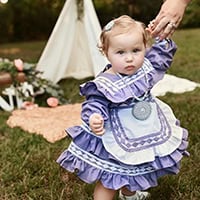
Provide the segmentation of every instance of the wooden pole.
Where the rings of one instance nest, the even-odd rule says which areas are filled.
[[[8,73],[4,72],[0,72],[0,87],[7,85],[13,84],[12,83],[13,81],[11,75]],[[15,78],[17,80],[20,82],[24,82],[25,80],[25,74],[23,72],[19,72]]]

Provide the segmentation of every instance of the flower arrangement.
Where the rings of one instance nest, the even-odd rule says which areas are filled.
[[[36,98],[39,98],[41,102],[39,102],[44,105],[44,102],[51,107],[54,107],[59,104],[65,103],[64,93],[63,91],[58,84],[55,84],[52,82],[43,78],[41,76],[43,72],[37,70],[35,64],[26,63],[24,62],[20,59],[16,59],[13,61],[11,61],[7,59],[1,59],[0,57],[0,73],[8,73],[10,76],[12,83],[12,84],[20,95],[24,102],[34,102],[38,103]],[[34,94],[30,94],[28,98],[22,91],[21,87],[20,87],[23,83],[24,81],[33,86]],[[50,98],[50,101],[41,101],[41,96],[46,99]],[[20,79],[18,75],[23,74],[22,78]],[[52,97],[54,101],[53,105],[52,103]],[[55,103],[55,99],[57,99],[57,103]]]

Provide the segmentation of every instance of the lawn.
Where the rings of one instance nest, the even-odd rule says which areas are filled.
[[[84,183],[78,179],[72,174],[67,173],[57,165],[55,161],[60,153],[66,148],[69,143],[70,139],[64,139],[55,143],[49,143],[40,136],[22,131],[20,128],[11,129],[6,125],[6,121],[11,113],[0,110],[0,200],[86,200],[92,200],[92,194],[94,185],[89,185]],[[196,90],[182,94],[174,94],[170,93],[160,98],[170,105],[178,119],[180,119],[182,126],[187,128],[189,132],[189,147],[190,157],[183,159],[181,171],[177,176],[167,176],[160,179],[157,187],[149,189],[152,195],[151,200],[200,200],[200,194],[200,129],[199,115],[200,111],[200,87]],[[193,81],[200,82],[200,36],[199,38],[200,29],[195,29],[191,30],[178,30],[173,37],[178,46],[178,51],[175,57],[172,67],[168,73],[187,78]],[[40,42],[34,42],[7,44],[0,45],[0,57],[6,57],[11,59],[20,58],[27,62],[37,62],[42,51],[45,45],[44,41]],[[66,79],[59,83],[65,92],[66,99],[70,102],[81,102],[82,100],[79,96],[78,89],[78,85],[85,80]]]

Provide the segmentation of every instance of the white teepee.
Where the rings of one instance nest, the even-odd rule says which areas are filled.
[[[71,77],[78,79],[84,78],[97,75],[103,68],[107,62],[106,58],[100,53],[97,47],[98,40],[101,30],[100,24],[97,17],[93,4],[91,0],[83,0],[83,14],[81,18],[78,18],[77,0],[67,0],[64,6],[53,30],[48,41],[44,50],[38,62],[37,67],[38,70],[43,71],[43,77],[52,81],[56,83],[64,78]]]

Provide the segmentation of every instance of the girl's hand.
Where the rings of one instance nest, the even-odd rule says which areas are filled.
[[[91,115],[89,119],[89,125],[92,131],[93,132],[97,135],[103,135],[105,131],[104,126],[104,122],[103,118],[100,114],[96,113],[95,113]]]

